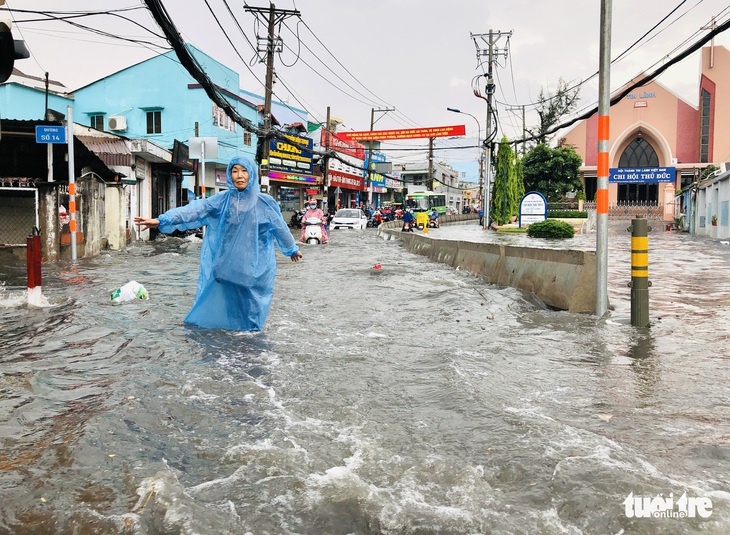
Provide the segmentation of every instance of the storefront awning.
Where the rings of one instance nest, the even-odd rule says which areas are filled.
[[[110,165],[131,167],[133,162],[132,155],[125,140],[101,137],[97,137],[78,135],[77,137],[89,150],[93,152],[108,166]]]

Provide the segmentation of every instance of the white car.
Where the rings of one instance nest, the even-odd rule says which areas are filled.
[[[355,229],[364,230],[367,225],[367,218],[361,210],[356,208],[342,208],[344,209],[337,210],[330,224],[330,229]]]

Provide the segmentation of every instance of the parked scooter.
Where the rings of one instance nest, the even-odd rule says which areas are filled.
[[[302,222],[305,227],[304,232],[304,242],[308,244],[322,244],[323,234],[322,229],[323,221],[316,217],[311,217]]]

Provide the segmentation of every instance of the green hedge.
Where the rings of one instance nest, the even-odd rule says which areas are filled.
[[[527,227],[521,227],[523,228],[515,227],[503,227],[497,229],[498,234],[499,233],[523,233],[521,234],[527,233]]]
[[[549,219],[544,221],[530,224],[527,231],[528,236],[538,238],[558,239],[571,238],[574,236],[574,230],[573,226],[565,222],[552,219]]]
[[[587,218],[588,216],[587,211],[569,210],[549,210],[548,215],[551,218]]]

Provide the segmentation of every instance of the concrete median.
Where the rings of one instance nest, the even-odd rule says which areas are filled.
[[[596,254],[590,251],[564,250],[510,246],[497,244],[434,239],[420,234],[402,233],[398,228],[393,228],[390,224],[381,226],[380,233],[386,239],[400,239],[407,251],[425,256],[434,261],[467,270],[483,277],[490,283],[512,287],[534,295],[551,307],[572,312],[593,313],[595,309],[596,295]]]

